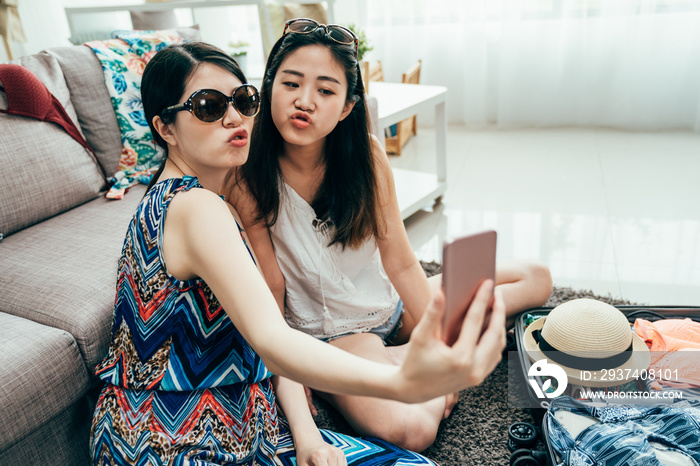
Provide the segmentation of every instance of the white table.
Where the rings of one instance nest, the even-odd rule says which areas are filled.
[[[439,201],[446,190],[446,140],[447,128],[445,112],[445,104],[447,88],[443,86],[378,82],[370,82],[369,87],[369,94],[377,99],[378,113],[379,138],[384,146],[384,129],[422,111],[434,108],[435,114],[436,156],[436,173],[427,173],[395,168],[393,169],[399,206],[404,220],[432,201]]]

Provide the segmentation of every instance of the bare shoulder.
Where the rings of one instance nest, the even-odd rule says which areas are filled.
[[[226,201],[232,205],[238,215],[238,219],[243,223],[244,227],[248,228],[252,225],[258,222],[259,213],[256,201],[244,180],[238,179],[233,175],[229,174],[226,179],[221,193],[225,196]]]
[[[389,158],[384,148],[378,138],[374,134],[370,134],[370,144],[373,156],[375,163],[384,167],[390,167]]]
[[[196,206],[219,206],[223,207],[225,204],[220,196],[213,192],[207,189],[199,187],[180,192],[176,194],[171,202],[173,205],[178,204],[182,206],[187,206],[191,207]]]
[[[206,258],[217,255],[227,244],[236,243],[235,222],[227,204],[216,194],[206,189],[197,188],[177,193],[170,203],[165,220],[163,243],[163,251],[168,270],[172,275],[181,280],[187,280],[201,275]]]
[[[390,196],[394,186],[393,174],[389,158],[379,140],[375,135],[371,134],[370,139],[371,146],[377,179],[380,192],[383,196]]]
[[[376,171],[378,176],[382,182],[388,178],[393,179],[389,158],[379,140],[375,135],[370,135],[371,148]]]
[[[213,222],[219,220],[223,215],[223,218],[230,217],[231,214],[227,203],[216,194],[206,189],[190,189],[190,190],[176,194],[169,205],[167,218],[170,222],[179,224],[180,226],[201,224]]]

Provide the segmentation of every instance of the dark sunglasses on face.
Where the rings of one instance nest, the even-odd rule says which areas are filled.
[[[338,25],[327,25],[321,24],[312,19],[304,18],[291,19],[285,23],[285,28],[283,34],[284,37],[289,33],[306,34],[310,33],[319,28],[323,28],[330,39],[338,43],[345,45],[354,45],[355,55],[357,59],[358,45],[359,41],[357,36],[348,28]]]
[[[260,99],[258,91],[255,87],[249,84],[245,84],[235,89],[230,97],[217,90],[211,89],[201,89],[194,92],[185,103],[167,107],[161,114],[169,114],[185,110],[189,111],[198,119],[203,122],[216,122],[222,119],[225,115],[228,109],[228,104],[232,103],[234,107],[241,116],[248,117],[253,117],[258,113],[260,106]]]

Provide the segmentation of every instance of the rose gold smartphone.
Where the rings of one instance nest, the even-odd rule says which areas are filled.
[[[445,295],[445,312],[443,322],[443,338],[448,345],[452,345],[458,338],[463,320],[479,286],[487,279],[495,279],[495,268],[497,236],[496,231],[491,230],[447,240],[443,246],[442,277],[442,285]]]

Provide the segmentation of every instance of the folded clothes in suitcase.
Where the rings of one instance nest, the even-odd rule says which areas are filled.
[[[697,466],[700,461],[700,409],[672,404],[643,406],[610,404],[599,406],[583,403],[570,397],[563,396],[552,400],[543,421],[543,434],[549,453],[557,464],[584,466],[667,465]]]
[[[556,420],[555,412],[560,410],[560,416],[567,416],[564,406],[580,409],[606,409],[610,412],[661,410],[690,410],[700,414],[700,307],[680,306],[610,306],[600,301],[584,299],[571,301],[555,308],[539,308],[523,313],[516,320],[514,333],[517,352],[509,352],[509,401],[514,407],[530,408],[535,419],[542,422],[542,432],[547,448],[547,464],[647,464],[642,461],[626,462],[621,441],[605,443],[613,438],[610,434],[603,443],[610,446],[606,454],[613,458],[604,463],[595,454],[593,463],[582,451],[566,454],[562,448],[581,439],[576,435],[568,437],[562,433],[563,424]],[[659,434],[660,444],[645,436],[642,444],[663,445],[662,450],[668,450],[671,459],[648,464],[698,464],[698,457],[673,455],[676,450],[683,451],[683,446]],[[541,457],[538,463],[530,454],[530,462],[510,460],[512,465],[545,464]],[[600,427],[587,426],[577,434],[584,435]],[[700,429],[690,433],[700,442]],[[615,451],[624,459],[615,462]]]

